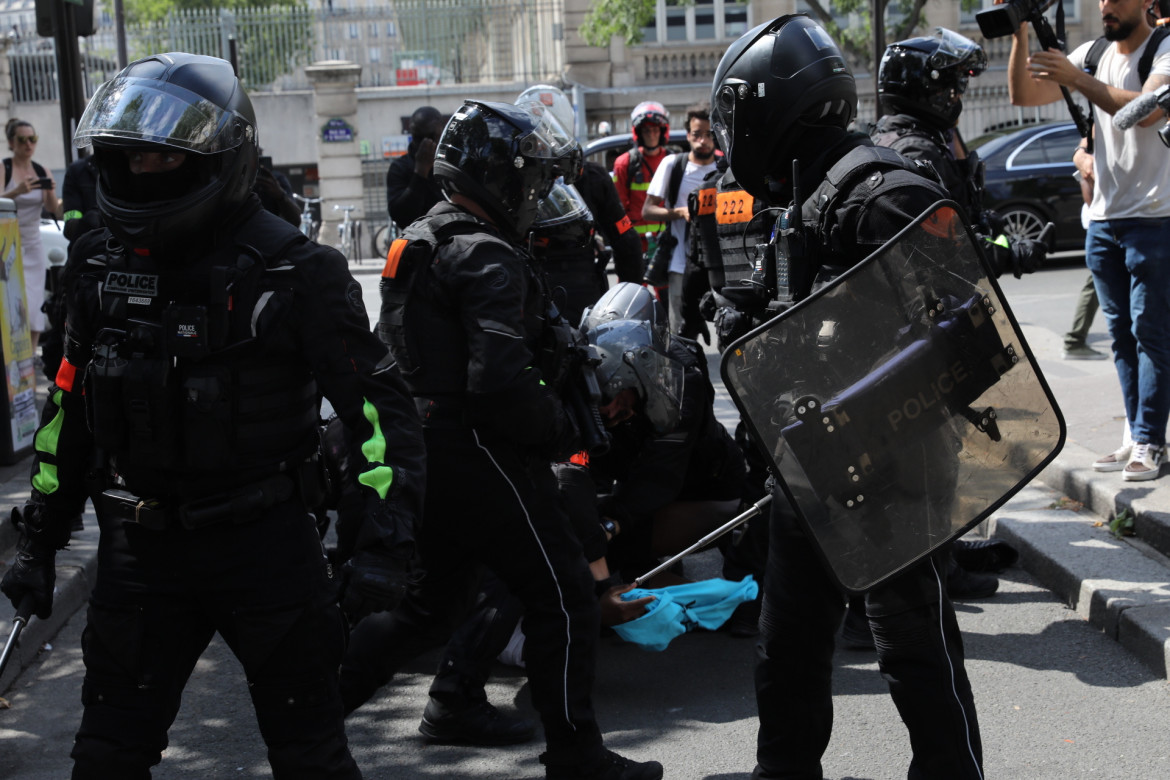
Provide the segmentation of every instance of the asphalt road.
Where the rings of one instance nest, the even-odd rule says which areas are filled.
[[[1165,735],[1170,689],[1115,641],[1101,634],[1019,568],[1004,573],[999,594],[989,600],[957,604],[981,726],[987,777],[1015,780],[1064,780],[1071,778],[1159,780],[1170,776],[1170,744]],[[634,757],[664,762],[667,777],[682,780],[747,780],[754,761],[756,721],[752,680],[754,642],[715,633],[680,636],[664,653],[647,653],[612,638],[603,639],[597,665],[596,706],[609,746]],[[427,778],[540,778],[539,744],[493,749],[427,746],[416,732],[436,656],[418,660],[378,697],[351,717],[347,728],[355,756],[367,777],[412,780]],[[229,778],[269,776],[239,666],[217,640],[194,672],[157,778]],[[0,777],[27,780],[66,777],[71,765],[67,756],[80,715],[80,633],[83,615],[79,612],[7,695],[12,708],[0,712]],[[906,777],[909,742],[870,653],[841,650],[835,660],[836,728],[823,762],[827,779],[882,780]],[[1018,280],[1003,280],[1004,289],[1058,395],[1084,386],[1110,404],[1109,364],[1069,364],[1059,361],[1059,338],[1069,323],[1085,270],[1071,263]],[[532,713],[525,679],[517,670],[501,666],[488,694],[499,707]],[[691,576],[713,576],[715,560],[705,553],[686,562]],[[377,303],[376,276],[362,276],[368,302]],[[1070,422],[1070,436],[1093,437]],[[1105,338],[1100,321],[1091,339]],[[721,403],[724,419],[733,413]]]

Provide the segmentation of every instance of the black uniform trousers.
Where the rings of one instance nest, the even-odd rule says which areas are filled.
[[[791,506],[780,491],[775,489],[769,531],[769,549],[760,622],[756,687],[760,723],[754,779],[822,780],[821,759],[830,739],[833,711],[831,680],[835,636],[843,617],[846,599],[826,572],[811,542],[799,527]],[[866,607],[877,650],[879,668],[910,737],[913,755],[908,773],[910,780],[982,780],[982,751],[974,703],[965,669],[961,637],[952,605],[945,593],[945,555],[929,558],[866,594]]]
[[[179,710],[181,693],[197,661],[217,631],[242,664],[273,773],[277,780],[362,777],[347,747],[336,672],[345,648],[345,626],[329,576],[321,542],[311,517],[298,497],[259,511],[249,523],[227,521],[192,531],[178,527],[159,531],[99,515],[101,530],[97,576],[82,642],[86,671],[82,694],[84,712],[73,750],[75,780],[117,777],[126,780],[148,779],[168,743],[167,732]]]
[[[453,427],[424,427],[428,474],[424,519],[416,537],[423,571],[395,611],[371,614],[355,626],[341,672],[342,695],[348,713],[363,703],[403,665],[429,649],[443,644],[464,620],[479,581],[480,564],[492,572],[524,605],[525,660],[534,704],[541,717],[550,756],[595,760],[603,749],[591,702],[599,614],[591,577],[582,549],[558,500],[554,475],[547,459],[521,452],[513,443],[488,438],[473,428]]]

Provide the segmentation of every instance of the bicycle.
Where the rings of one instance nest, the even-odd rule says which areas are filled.
[[[343,206],[338,204],[333,206],[335,211],[339,210],[343,212],[343,220],[338,226],[338,234],[339,240],[338,249],[348,261],[353,260],[360,264],[362,260],[361,255],[361,221],[350,219],[350,213],[355,210],[356,206]]]
[[[317,232],[319,228],[319,224],[314,220],[311,205],[321,203],[321,198],[311,198],[293,193],[293,197],[304,204],[303,206],[299,228],[302,233],[311,240],[316,240]]]
[[[378,227],[372,238],[372,245],[374,257],[385,259],[387,255],[390,245],[397,236],[399,232],[395,223],[391,222]]]

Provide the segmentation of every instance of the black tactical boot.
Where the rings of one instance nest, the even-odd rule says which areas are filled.
[[[997,572],[1012,566],[1018,559],[1018,552],[1007,541],[996,539],[969,541],[959,539],[953,545],[954,557],[959,566],[971,572]]]
[[[418,729],[430,742],[445,744],[457,744],[485,746],[517,744],[529,741],[535,735],[536,727],[533,722],[521,716],[509,716],[501,713],[487,701],[478,702],[458,711],[449,711],[440,705],[432,698],[428,703]]]
[[[960,566],[952,555],[949,561],[946,578],[946,585],[948,594],[952,600],[960,600],[984,598],[990,597],[997,591],[999,582],[995,576],[988,574],[982,574],[971,572]]]
[[[850,600],[844,619],[841,631],[842,644],[845,648],[853,650],[873,650],[875,646],[871,628],[864,607],[864,600],[859,597]]]
[[[580,762],[570,760],[564,763],[549,758],[547,752],[540,755],[540,762],[546,766],[546,780],[661,780],[663,773],[662,765],[657,761],[638,762],[625,758],[610,750],[604,750],[603,755],[593,764],[584,767]]]

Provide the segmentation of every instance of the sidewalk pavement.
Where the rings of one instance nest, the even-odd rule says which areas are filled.
[[[1024,323],[1025,334],[1058,401],[1068,426],[1068,439],[1061,453],[1038,477],[971,534],[1006,539],[1020,551],[1019,564],[1079,614],[1120,643],[1163,678],[1170,676],[1170,489],[1170,467],[1159,480],[1125,483],[1119,473],[1095,473],[1091,461],[1119,446],[1125,422],[1112,361],[1071,364],[1060,359],[1062,345],[1058,334]],[[70,547],[57,555],[57,592],[53,615],[47,620],[32,619],[21,636],[20,646],[0,680],[0,694],[7,690],[21,670],[33,662],[41,646],[52,639],[68,617],[85,604],[96,572],[97,522],[90,508],[85,515],[85,530],[76,534]],[[0,469],[0,507],[20,506],[27,496],[31,457]],[[0,515],[0,574],[12,559],[15,534],[4,510]],[[1109,523],[1119,517],[1132,517],[1135,536],[1114,536]],[[0,642],[11,634],[11,609],[5,599],[0,607]],[[355,274],[380,273],[380,260],[349,264]],[[722,405],[719,416],[726,425],[734,414],[720,386]]]

